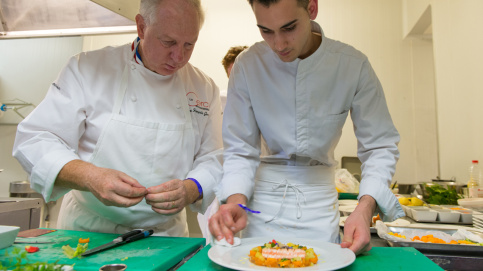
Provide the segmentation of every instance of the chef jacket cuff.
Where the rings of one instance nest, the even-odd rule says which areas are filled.
[[[201,186],[203,191],[203,198],[200,200],[198,200],[193,203],[189,205],[192,212],[197,212],[203,214],[205,213],[207,209],[213,201],[215,197],[214,189],[216,185],[216,181],[212,175],[208,171],[198,170],[195,172],[190,172],[185,179],[189,178],[193,178],[197,180]]]
[[[362,180],[361,182],[359,194],[358,199],[365,195],[369,195],[375,199],[378,207],[383,214],[383,221],[393,221],[398,218],[405,216],[405,214],[399,202],[395,196],[387,186],[386,184],[379,185],[378,181],[366,180]]]
[[[226,203],[227,199],[232,195],[237,194],[242,194],[246,196],[249,201],[254,190],[254,185],[253,181],[249,180],[246,175],[242,174],[228,174],[230,175],[225,174],[221,182],[219,187],[217,189],[217,196],[222,204]]]
[[[74,152],[67,150],[63,150],[61,151],[54,151],[44,155],[40,161],[33,167],[31,177],[30,176],[31,187],[42,195],[46,202],[55,201],[71,190],[72,189],[61,187],[55,187],[54,184],[58,174],[65,164],[73,160],[80,159]]]

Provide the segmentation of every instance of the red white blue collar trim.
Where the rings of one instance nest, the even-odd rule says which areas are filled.
[[[138,47],[140,43],[140,39],[138,36],[133,42],[131,46],[131,51],[135,51],[134,57],[133,57],[135,62],[141,65],[143,65],[143,63],[141,57],[139,53]]]

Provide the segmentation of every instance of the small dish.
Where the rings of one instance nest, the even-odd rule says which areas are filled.
[[[0,225],[0,249],[3,249],[8,247],[12,245],[14,242],[20,229],[20,227],[14,226],[4,226]]]
[[[437,222],[438,221],[446,223],[457,223],[460,219],[461,214],[458,212],[452,211],[448,209],[440,209],[442,210],[438,210],[437,218]]]
[[[457,211],[461,214],[460,219],[460,221],[461,223],[470,224],[472,223],[473,216],[472,211],[468,210],[466,211]]]
[[[431,210],[428,208],[413,208],[411,209],[412,217],[413,219],[417,221],[424,221],[431,222],[436,221],[438,213],[438,212]]]

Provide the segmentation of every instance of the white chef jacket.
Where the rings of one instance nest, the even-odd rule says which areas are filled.
[[[337,163],[334,157],[334,150],[340,138],[345,121],[350,112],[358,142],[358,156],[362,163],[362,177],[359,196],[368,195],[373,197],[389,221],[405,214],[388,187],[392,178],[399,155],[398,149],[399,135],[392,122],[386,103],[382,87],[366,56],[352,47],[324,36],[321,27],[312,21],[312,31],[322,34],[322,43],[311,56],[288,63],[281,61],[265,42],[258,42],[240,54],[235,61],[229,81],[227,102],[223,123],[224,157],[224,176],[216,194],[223,203],[230,195],[241,193],[250,198],[254,190],[254,176],[260,162],[300,166],[323,165],[334,168]],[[260,157],[260,132],[265,139],[270,152]]]
[[[222,108],[223,112],[224,111],[226,104],[227,95],[227,91],[226,89],[222,89],[221,91],[220,89],[220,96]]]
[[[31,186],[45,197],[45,201],[55,201],[71,189],[53,186],[59,172],[65,164],[75,159],[89,160],[93,152],[102,130],[109,119],[113,108],[123,69],[133,58],[133,52],[136,42],[117,47],[110,47],[73,56],[50,88],[45,98],[27,118],[19,124],[13,150],[13,154],[30,176]],[[190,205],[192,211],[204,212],[216,195],[212,191],[222,177],[221,107],[218,88],[212,79],[195,67],[188,63],[176,73],[184,84],[187,99],[189,104],[195,137],[195,156],[192,170],[185,176],[179,176],[180,180],[189,177],[197,179],[203,189],[204,199]],[[152,72],[153,76],[159,77],[158,84],[149,89],[137,89],[135,80],[129,80],[120,114],[128,117],[155,122],[160,121],[178,123],[184,118],[180,97],[175,91],[180,90],[170,88],[173,80],[168,80],[174,75],[164,76]],[[134,56],[135,63],[144,66],[140,58]]]

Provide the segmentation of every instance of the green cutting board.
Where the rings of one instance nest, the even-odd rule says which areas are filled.
[[[127,265],[127,271],[134,270],[166,270],[175,265],[189,254],[205,244],[205,238],[163,237],[153,236],[112,248],[87,257],[71,259],[68,259],[63,253],[62,246],[69,245],[75,249],[77,246],[79,238],[91,238],[87,249],[91,249],[109,242],[116,238],[118,234],[110,234],[78,231],[59,230],[34,238],[28,238],[31,240],[55,242],[50,244],[31,244],[40,248],[40,251],[28,254],[28,259],[30,263],[39,262],[45,262],[52,263],[59,259],[58,264],[63,264],[74,265],[74,270],[78,271],[89,270],[99,270],[100,267],[107,264],[123,264]],[[0,262],[4,265],[8,266],[9,259],[6,255],[6,250],[10,254],[14,247],[18,247],[24,250],[25,246],[30,244],[15,244],[7,249],[0,250]]]
[[[340,270],[349,271],[385,270],[438,271],[444,270],[440,267],[414,248],[373,247],[370,251],[358,256],[355,261],[349,266]],[[223,271],[232,270],[221,266],[211,261],[208,256],[208,250],[212,247],[208,245],[178,269],[178,271],[190,271],[194,270],[201,271]],[[281,269],[273,269],[277,271]]]

